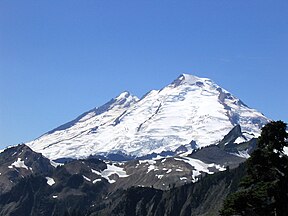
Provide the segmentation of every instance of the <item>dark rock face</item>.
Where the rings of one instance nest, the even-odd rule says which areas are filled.
[[[245,161],[245,158],[242,158],[229,153],[226,151],[222,149],[217,145],[213,145],[201,149],[201,150],[196,151],[189,156],[192,158],[198,159],[206,163],[215,163],[221,165],[225,167],[230,166],[228,167],[232,168],[238,167],[239,164]]]
[[[85,212],[89,205],[93,202],[100,202],[102,193],[105,189],[105,185],[102,183],[95,185],[89,185],[83,181],[83,177],[80,175],[73,175],[68,177],[67,182],[50,187],[46,182],[48,181],[44,177],[40,176],[31,176],[23,179],[9,192],[2,195],[0,201],[0,215],[36,215],[65,215],[66,212]]]
[[[224,137],[219,144],[219,146],[224,146],[228,144],[233,143],[237,138],[242,136],[241,128],[240,125],[237,125],[225,136]]]
[[[189,215],[193,216],[204,215],[210,216],[219,215],[219,209],[221,208],[223,200],[229,193],[233,192],[238,188],[239,180],[247,170],[243,165],[232,171],[227,171],[208,176],[202,179],[198,182],[194,184],[188,184],[178,187],[173,188],[167,191],[163,191],[151,188],[138,188],[132,187],[127,190],[118,192],[117,196],[113,200],[112,204],[110,204],[109,208],[105,208],[97,212],[93,212],[91,208],[91,215],[110,215],[117,216],[115,215],[157,216],[165,216],[163,215],[171,216],[175,215],[184,216]]]
[[[50,160],[42,156],[42,154],[34,152],[28,146],[24,145],[20,145],[10,148],[6,149],[5,151],[0,154],[0,194],[9,191],[11,187],[18,183],[21,179],[34,173],[41,174],[49,176],[53,169],[53,167],[50,163]]]
[[[91,172],[91,169],[101,172],[100,171],[106,168],[106,164],[103,162],[96,159],[90,159],[85,161],[81,160],[73,161],[63,166],[53,167],[47,172],[38,172],[30,173],[25,176],[18,179],[12,184],[10,189],[0,194],[0,215],[16,215],[29,215],[34,216],[43,215],[81,215],[94,203],[100,202],[105,194],[107,194],[109,183],[104,179],[96,182],[88,181],[89,178],[102,178],[98,175]],[[53,180],[51,183],[48,179]]]
[[[192,183],[173,188],[167,191],[164,191],[152,188],[132,187],[126,190],[120,189],[108,194],[107,189],[108,185],[103,181],[96,184],[92,184],[84,180],[82,176],[78,174],[70,175],[64,167],[58,167],[56,172],[52,178],[58,179],[62,178],[62,182],[51,186],[46,183],[46,179],[42,176],[30,176],[23,179],[8,192],[0,196],[0,215],[6,216],[19,215],[28,215],[35,216],[41,215],[45,216],[68,215],[85,215],[92,216],[101,215],[124,216],[128,215],[143,216],[169,216],[178,215],[182,216],[191,215],[219,215],[218,212],[222,205],[223,199],[230,193],[235,191],[241,177],[245,172],[245,166],[241,166],[235,170],[222,172],[211,175],[205,177],[195,184]]]
[[[225,151],[229,153],[239,154],[239,152],[244,151],[246,151],[246,153],[250,154],[256,149],[257,143],[257,139],[255,138],[253,138],[250,140],[245,137],[245,134],[242,133],[240,125],[236,125],[219,143],[218,146]],[[236,139],[238,138],[242,138],[242,140],[246,140],[244,142],[240,143],[236,143]]]

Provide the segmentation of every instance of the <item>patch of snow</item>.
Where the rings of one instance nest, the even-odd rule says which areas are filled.
[[[58,197],[57,195],[54,195],[52,196],[54,199]]]
[[[95,179],[94,181],[93,179],[93,184],[94,184],[101,181],[101,179]]]
[[[124,178],[129,176],[124,169],[124,168],[116,166],[115,164],[109,165],[111,164],[107,164],[107,169],[104,170],[100,172],[93,169],[91,169],[91,172],[101,176],[102,177],[108,180],[109,184],[110,182],[111,184],[116,182],[115,180],[111,180],[109,177],[114,174],[118,175],[119,178]]]
[[[147,172],[148,173],[151,171],[156,169],[156,166],[154,165],[149,165]]]
[[[182,172],[184,170],[180,169],[176,169],[177,172]]]
[[[224,146],[226,146],[229,142],[228,141],[224,143]]]
[[[139,160],[139,162],[140,164],[147,163],[151,165],[156,164],[156,161],[154,160]]]
[[[55,183],[54,179],[50,177],[46,177],[47,183],[47,184],[51,186],[55,184]]]
[[[283,151],[284,149],[284,155],[285,153],[288,157],[288,147],[284,147]]]
[[[200,160],[188,157],[184,157],[182,158],[173,158],[176,160],[182,161],[189,164],[197,170],[200,171],[210,174],[213,174],[213,172],[209,171],[209,169],[207,168],[212,167],[216,165],[214,163],[210,164],[207,164],[203,162]]]
[[[109,183],[112,184],[116,182],[117,181],[112,179],[111,181],[109,178],[107,179]],[[108,180],[108,179],[109,179],[110,180]]]
[[[61,166],[65,164],[63,163],[58,163],[52,160],[50,160],[50,164],[54,167],[56,168],[57,166]]]
[[[159,178],[157,179],[162,179],[164,175],[159,175],[161,174],[157,175],[159,174],[154,175]]]
[[[111,165],[107,164],[107,169],[103,170],[101,173],[103,177],[105,176],[109,176],[113,174],[117,174],[120,178],[128,177],[129,175],[128,176],[125,170],[124,172],[124,168],[120,167],[117,166],[113,164]]]
[[[186,152],[179,154],[178,156],[182,157],[186,157],[192,154],[193,153],[193,149],[189,150]]]
[[[238,151],[238,153],[230,153],[233,155],[247,159],[251,156],[248,154],[248,150],[244,150],[242,151]]]
[[[82,175],[85,180],[91,182],[91,179],[90,179],[84,175]]]
[[[172,172],[172,169],[170,169],[165,173],[168,174]]]
[[[234,143],[238,144],[248,141],[242,137],[238,137],[234,142]]]
[[[219,170],[220,171],[225,171],[227,169],[225,167],[217,164],[215,164],[215,168]]]
[[[155,160],[159,160],[165,157],[158,155],[155,157],[151,159]]]
[[[207,164],[201,161],[202,160],[195,159],[188,157],[183,157],[181,158],[174,158],[175,160],[182,161],[189,164],[190,165],[195,168],[192,171],[192,181],[195,182],[197,181],[197,176],[201,175],[201,171],[202,172],[209,174],[213,174],[214,172],[209,171],[209,167],[210,168],[214,167],[220,171],[223,171],[227,169],[223,166],[217,164],[211,163],[212,164]]]
[[[187,177],[180,177],[180,180],[187,180]]]
[[[92,174],[93,173],[101,176],[101,172],[97,171],[98,170],[91,169]]]
[[[24,161],[21,160],[21,158],[18,158],[17,161],[13,162],[10,166],[7,167],[11,169],[14,167],[19,168],[23,168],[28,170],[29,168],[25,165]]]
[[[192,182],[194,183],[199,179],[197,177],[202,174],[197,170],[192,170],[192,180],[193,178]]]

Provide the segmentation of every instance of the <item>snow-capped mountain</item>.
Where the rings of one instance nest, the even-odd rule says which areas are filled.
[[[85,158],[91,155],[114,153],[121,152],[130,155],[141,156],[153,153],[159,153],[163,151],[174,151],[181,146],[185,146],[188,150],[194,148],[201,147],[213,144],[217,144],[234,126],[240,125],[242,130],[243,136],[236,142],[240,143],[259,135],[261,127],[268,122],[268,119],[262,114],[250,108],[238,99],[209,79],[183,74],[170,84],[160,90],[153,90],[149,92],[140,99],[127,92],[124,92],[101,107],[93,109],[83,114],[74,120],[55,129],[26,144],[36,152],[40,152],[50,159],[54,159],[67,157],[80,158]]]

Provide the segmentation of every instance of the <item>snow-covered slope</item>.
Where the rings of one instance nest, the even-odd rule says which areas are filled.
[[[174,151],[181,145],[191,148],[199,147],[215,144],[223,138],[235,125],[239,124],[247,138],[258,136],[263,125],[267,123],[268,119],[260,113],[255,110],[248,107],[238,99],[209,79],[183,74],[170,84],[161,90],[152,90],[140,99],[126,92],[122,93],[117,97],[101,107],[93,109],[83,114],[76,119],[55,129],[26,144],[36,152],[40,152],[51,159],[55,159],[65,157],[84,158],[96,154],[103,154],[121,152],[132,155],[141,156],[155,152],[159,153],[163,151]],[[195,141],[193,147],[190,144],[192,140]]]

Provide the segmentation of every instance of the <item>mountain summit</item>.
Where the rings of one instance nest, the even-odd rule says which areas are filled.
[[[57,128],[26,144],[37,152],[41,152],[50,159],[54,159],[66,157],[81,158],[85,158],[91,155],[103,155],[122,152],[128,155],[139,156],[166,151],[174,151],[181,146],[190,149],[196,148],[218,143],[231,129],[239,124],[244,135],[238,143],[243,142],[253,137],[257,137],[263,125],[267,123],[268,119],[260,113],[255,110],[248,107],[240,100],[208,78],[201,78],[187,74],[182,74],[170,84],[160,90],[153,90],[149,92],[140,99],[127,92],[123,92],[118,96],[102,106],[91,110],[81,115],[76,119]]]

